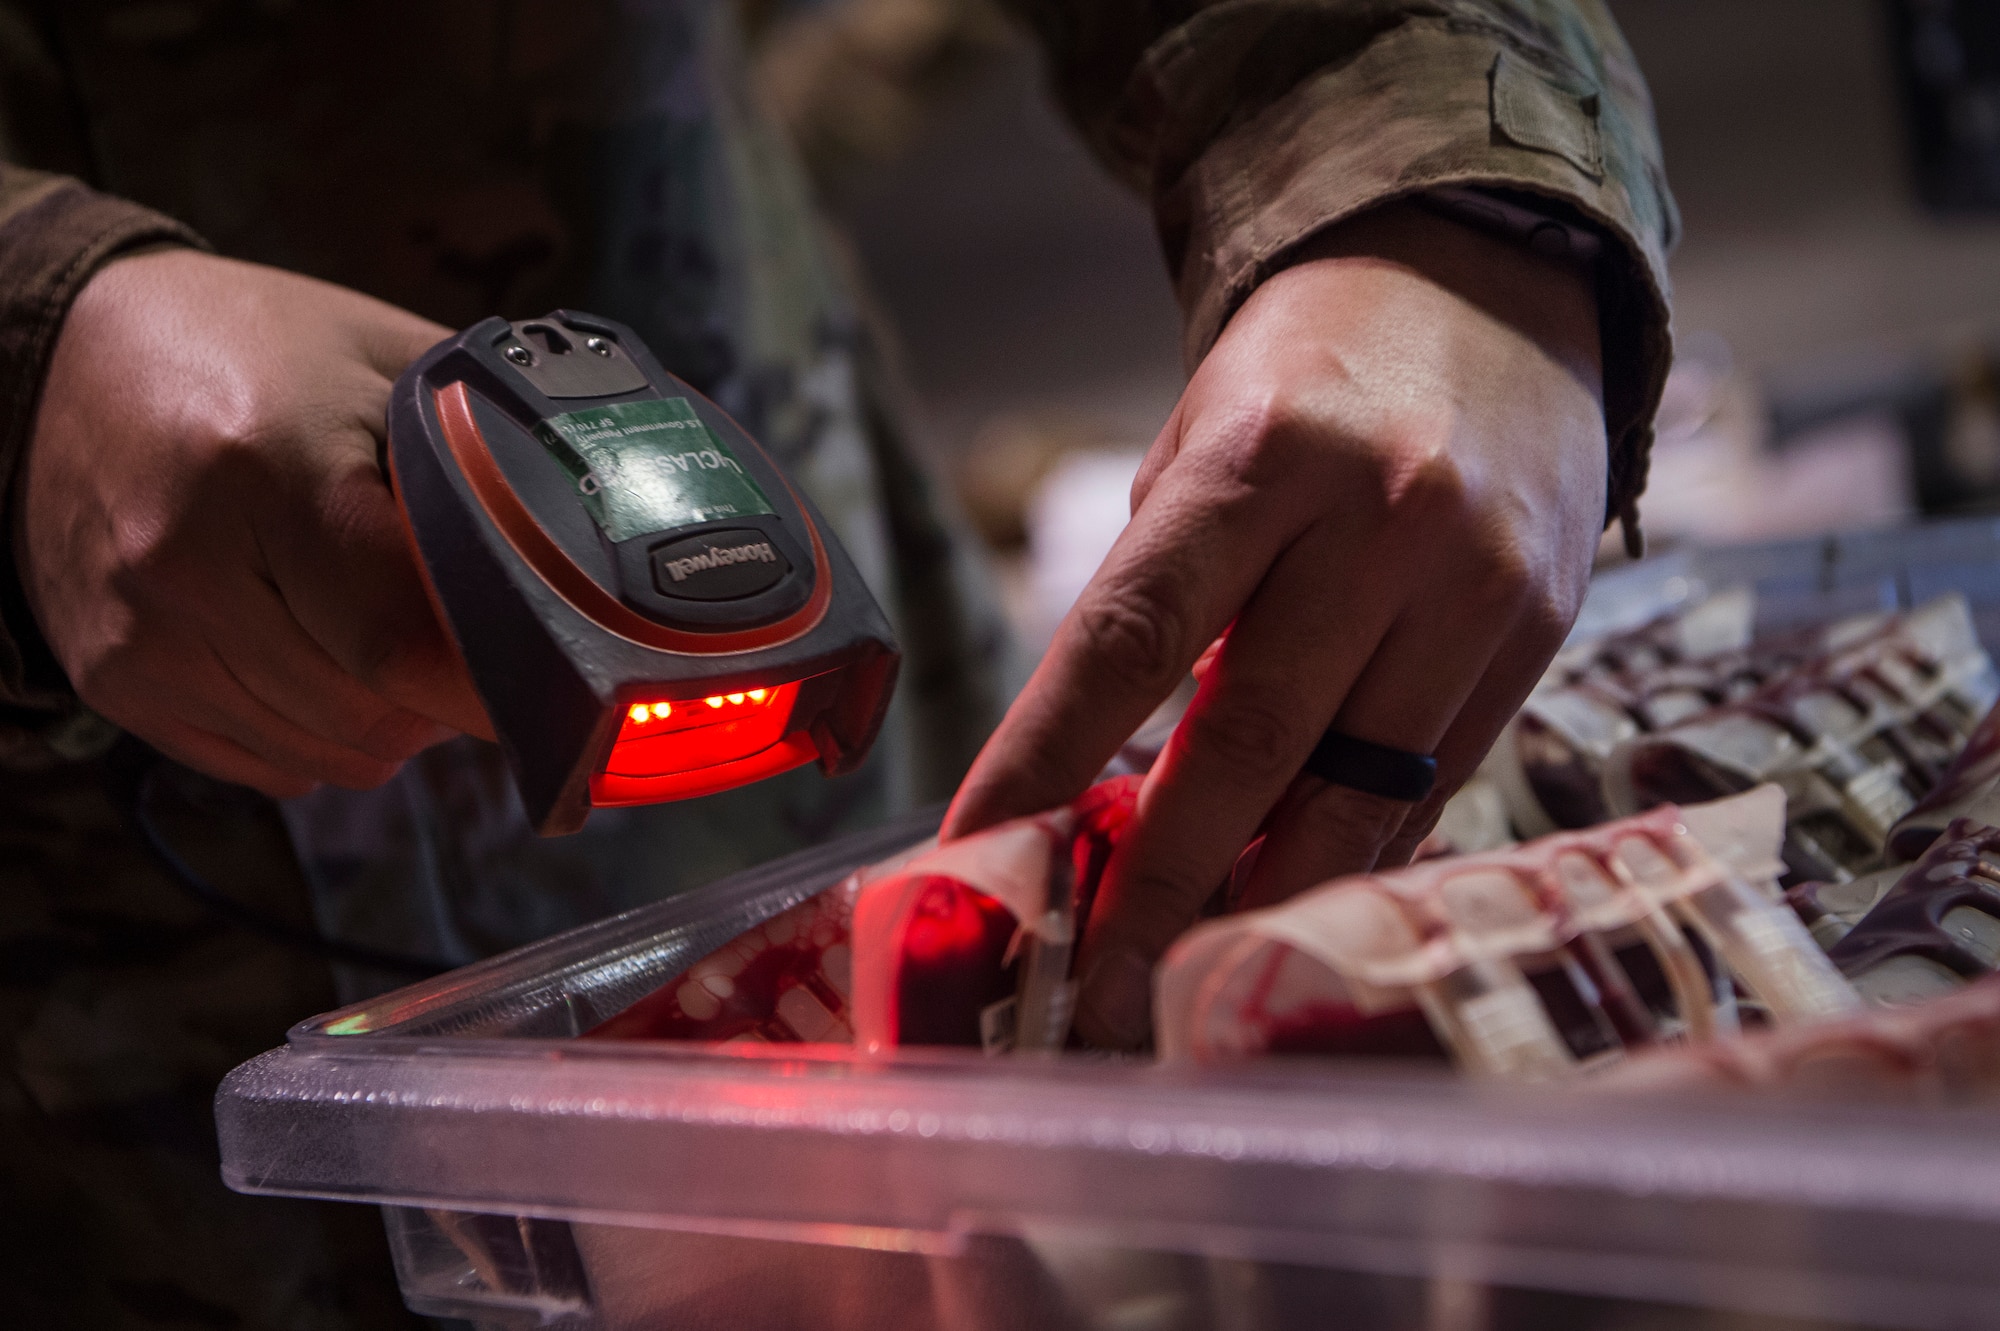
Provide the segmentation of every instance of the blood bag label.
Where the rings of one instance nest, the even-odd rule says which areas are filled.
[[[537,436],[568,472],[587,511],[613,542],[699,523],[774,512],[762,488],[683,397],[612,404],[551,417],[537,425]]]

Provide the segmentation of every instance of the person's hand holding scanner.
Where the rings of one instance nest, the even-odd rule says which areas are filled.
[[[1071,799],[1222,635],[1190,709],[1143,788],[1136,821],[1110,865],[1083,942],[1078,1028],[1093,1043],[1129,1047],[1145,1039],[1151,968],[1261,831],[1266,837],[1248,884],[1249,904],[1272,903],[1327,878],[1405,859],[1482,757],[1559,647],[1581,601],[1606,508],[1607,462],[1595,297],[1585,274],[1411,205],[1391,205],[1336,227],[1249,296],[1201,364],[1134,481],[1131,523],[1063,623],[1041,665],[973,766],[945,822],[948,837]],[[1328,729],[1351,738],[1436,758],[1438,782],[1421,804],[1385,798],[1301,772]]]
[[[364,788],[386,780],[401,762],[450,731],[489,732],[477,697],[430,605],[393,497],[377,468],[377,448],[393,378],[448,331],[384,303],[323,282],[187,250],[167,250],[117,260],[93,277],[72,307],[57,344],[17,489],[14,555],[31,608],[60,665],[90,707],[182,762],[279,797],[300,794],[319,781]]]

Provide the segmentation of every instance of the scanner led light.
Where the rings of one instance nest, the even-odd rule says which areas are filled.
[[[620,740],[631,738],[636,729],[650,727],[673,718],[676,714],[673,704],[668,700],[632,703],[626,711],[626,724],[621,731]],[[760,706],[784,692],[785,685],[778,689],[760,688],[709,696],[701,700],[708,708],[718,711]],[[677,732],[698,723],[684,714],[682,723],[671,728]]]
[[[593,804],[650,803],[669,790],[677,798],[724,789],[810,761],[817,753],[809,736],[788,733],[801,684],[795,682],[719,694],[680,702],[645,700],[626,705],[620,730],[602,769],[592,779]]]

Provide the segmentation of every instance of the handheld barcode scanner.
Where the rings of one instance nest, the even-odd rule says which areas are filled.
[[[388,469],[437,609],[463,656],[513,772],[530,821],[545,836],[578,830],[592,807],[654,803],[716,793],[816,761],[829,776],[853,769],[881,727],[900,659],[888,622],[835,538],[770,457],[719,408],[663,369],[627,327],[564,310],[519,324],[490,318],[426,353],[396,383],[389,412]]]

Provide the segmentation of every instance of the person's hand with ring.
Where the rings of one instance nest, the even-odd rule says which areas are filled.
[[[1587,274],[1411,204],[1395,204],[1337,226],[1250,294],[1199,367],[1134,482],[1132,521],[1060,628],[1046,657],[970,771],[945,823],[950,837],[1073,798],[1217,640],[1189,711],[1144,785],[1135,822],[1109,867],[1084,938],[1077,1029],[1091,1043],[1129,1048],[1147,1037],[1150,969],[1257,836],[1264,836],[1244,903],[1269,904],[1328,878],[1406,859],[1450,795],[1474,769],[1557,650],[1579,606],[1606,511],[1607,466],[1595,297]],[[1422,758],[1432,756],[1437,780],[1426,795]]]

